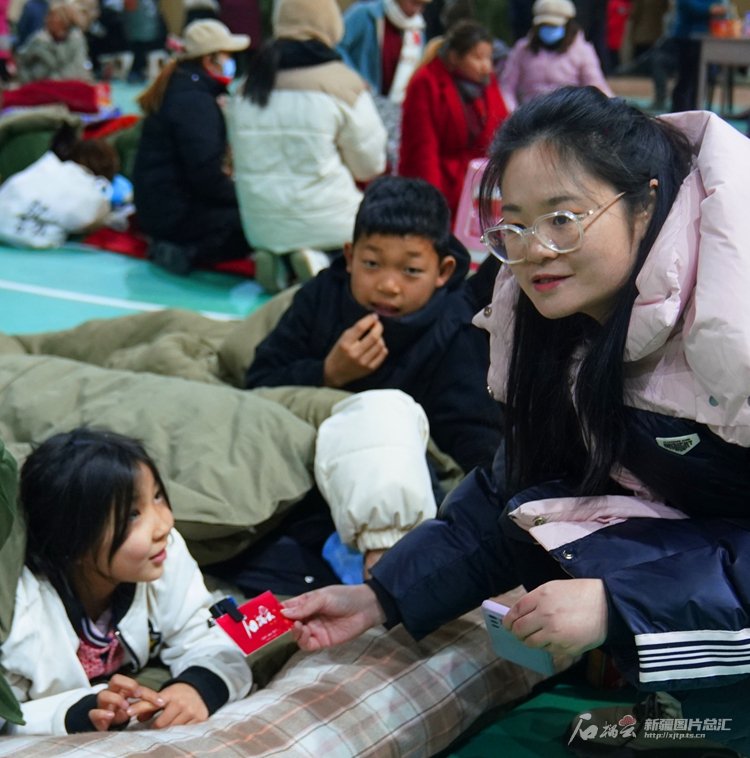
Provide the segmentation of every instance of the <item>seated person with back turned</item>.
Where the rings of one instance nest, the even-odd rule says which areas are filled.
[[[487,338],[470,323],[476,307],[464,283],[469,264],[469,253],[450,233],[450,214],[442,193],[424,180],[385,176],[368,186],[356,217],[352,242],[345,245],[343,256],[300,289],[276,327],[260,345],[246,374],[246,387],[292,385],[333,387],[355,392],[376,389],[400,389],[424,407],[434,441],[466,471],[491,460],[500,440],[499,407],[487,393],[486,378],[489,360]]]

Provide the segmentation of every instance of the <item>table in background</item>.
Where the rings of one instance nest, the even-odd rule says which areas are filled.
[[[731,75],[732,67],[745,66],[750,66],[750,37],[727,38],[710,36],[702,36],[701,41],[701,48],[697,102],[699,108],[710,107],[711,103],[706,104],[707,84],[710,64],[719,64],[727,67],[727,78],[724,83],[726,95],[723,104],[727,109],[731,109],[732,101],[732,84]]]

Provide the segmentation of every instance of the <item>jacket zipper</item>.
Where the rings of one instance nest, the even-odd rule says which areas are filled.
[[[133,670],[134,671],[138,671],[142,668],[139,660],[130,646],[124,638],[118,627],[115,627],[114,633],[116,638],[122,645],[130,659],[130,664]]]

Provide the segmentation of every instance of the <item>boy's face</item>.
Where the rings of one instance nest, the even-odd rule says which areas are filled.
[[[360,237],[356,242],[345,245],[344,253],[351,280],[351,289],[354,299],[365,308],[384,317],[401,317],[417,311],[427,304],[436,289],[445,285],[455,269],[456,263],[454,256],[446,256],[441,260],[431,241],[421,236],[372,234]]]

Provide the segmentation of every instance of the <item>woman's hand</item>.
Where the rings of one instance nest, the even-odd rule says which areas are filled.
[[[603,582],[599,579],[568,579],[548,582],[529,592],[513,606],[504,619],[503,625],[530,647],[547,649],[553,656],[575,657],[586,651],[600,646],[606,638],[608,625],[606,596]]]
[[[107,688],[97,692],[97,708],[89,710],[89,718],[97,731],[106,731],[114,725],[119,726],[129,721],[131,717],[136,716],[145,711],[152,713],[164,707],[165,702],[160,694],[149,688],[141,686],[136,680],[116,673],[109,681]]]
[[[293,636],[301,648],[308,651],[314,651],[354,639],[368,629],[383,623],[386,617],[374,593],[367,585],[344,586],[336,585],[309,592],[283,602],[284,615],[295,622],[292,631]]]

